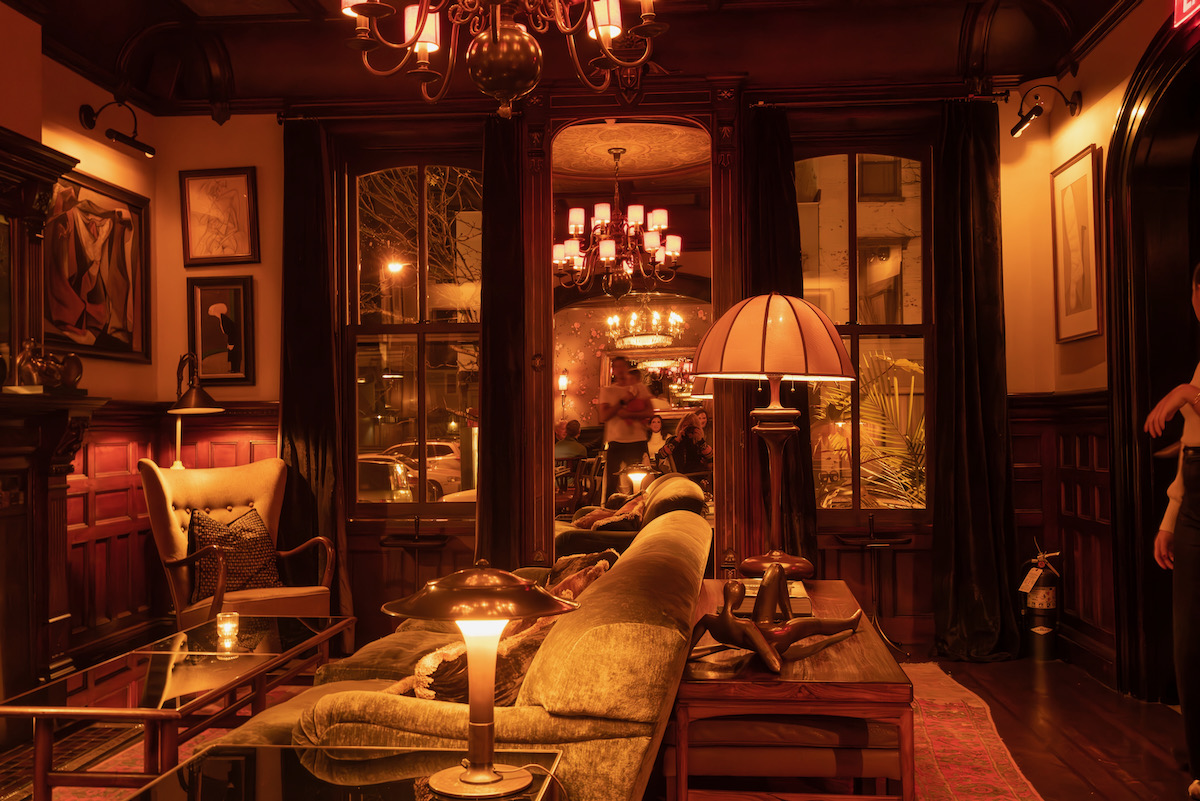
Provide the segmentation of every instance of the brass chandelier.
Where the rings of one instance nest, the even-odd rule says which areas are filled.
[[[684,320],[676,311],[663,312],[650,307],[651,293],[643,293],[638,308],[624,315],[616,314],[607,317],[608,332],[615,348],[622,350],[644,348],[670,347],[682,333]]]
[[[356,18],[356,31],[347,44],[362,53],[363,66],[374,75],[391,76],[409,66],[408,73],[420,82],[423,99],[433,104],[444,98],[458,57],[460,31],[465,27],[472,38],[466,52],[467,70],[478,89],[500,101],[500,116],[511,117],[512,102],[536,88],[543,65],[542,49],[530,31],[543,34],[553,30],[564,36],[578,80],[586,87],[600,94],[615,84],[625,92],[637,89],[642,70],[652,54],[652,40],[667,30],[667,24],[657,22],[652,0],[641,0],[641,23],[624,31],[618,0],[507,0],[493,5],[476,0],[420,0],[404,8],[402,41],[391,41],[380,29],[380,21],[396,13],[396,7],[382,0],[340,0],[343,14]],[[443,11],[451,26],[448,57],[442,70],[433,68],[430,56],[442,49],[441,20]],[[576,38],[581,32],[597,43],[600,55],[585,63],[581,61]],[[371,63],[371,53],[380,49],[394,51],[400,62],[381,68]],[[438,88],[430,88],[441,78]]]
[[[584,228],[585,208],[570,208],[568,215],[568,239],[553,246],[552,260],[555,274],[563,288],[573,286],[588,292],[594,281],[599,280],[603,291],[612,297],[620,297],[633,290],[635,284],[669,282],[675,277],[682,249],[681,236],[667,234],[668,214],[666,209],[655,209],[648,212],[642,204],[630,204],[625,212],[621,212],[619,177],[620,159],[626,148],[614,147],[607,150],[614,158],[614,191],[612,203],[595,203],[589,228]]]

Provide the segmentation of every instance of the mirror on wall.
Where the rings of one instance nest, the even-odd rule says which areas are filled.
[[[552,141],[553,191],[554,332],[556,516],[560,527],[582,506],[598,504],[614,492],[632,492],[634,480],[619,471],[640,459],[655,469],[685,472],[711,495],[713,452],[709,445],[713,425],[711,400],[691,397],[691,355],[711,323],[711,139],[706,129],[688,121],[655,119],[577,121],[561,130]],[[605,401],[639,411],[639,416],[605,424],[600,415]],[[616,440],[618,459],[606,460],[608,440]],[[638,446],[629,442],[642,437],[646,456],[637,457]]]

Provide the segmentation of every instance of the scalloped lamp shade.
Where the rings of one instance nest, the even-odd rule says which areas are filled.
[[[802,299],[773,292],[744,299],[728,310],[714,323],[698,346],[693,361],[693,375],[725,378],[760,379],[778,376],[783,380],[834,381],[854,380],[856,376],[852,362],[832,321],[814,305]]]

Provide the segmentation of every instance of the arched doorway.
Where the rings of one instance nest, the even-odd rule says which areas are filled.
[[[1112,404],[1112,503],[1115,556],[1114,588],[1117,613],[1117,677],[1119,689],[1152,701],[1173,696],[1170,644],[1170,584],[1153,561],[1152,547],[1176,464],[1172,458],[1156,458],[1155,451],[1178,437],[1178,419],[1161,440],[1150,441],[1142,431],[1143,419],[1160,396],[1192,375],[1200,349],[1200,332],[1186,299],[1192,266],[1200,259],[1200,109],[1194,101],[1200,94],[1200,26],[1193,24],[1175,30],[1168,22],[1151,43],[1130,80],[1114,131],[1105,181],[1108,224],[1108,355]]]

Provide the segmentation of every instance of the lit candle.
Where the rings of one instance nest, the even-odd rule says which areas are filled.
[[[219,637],[223,639],[236,637],[239,627],[239,612],[222,612],[217,615],[217,629]]]

